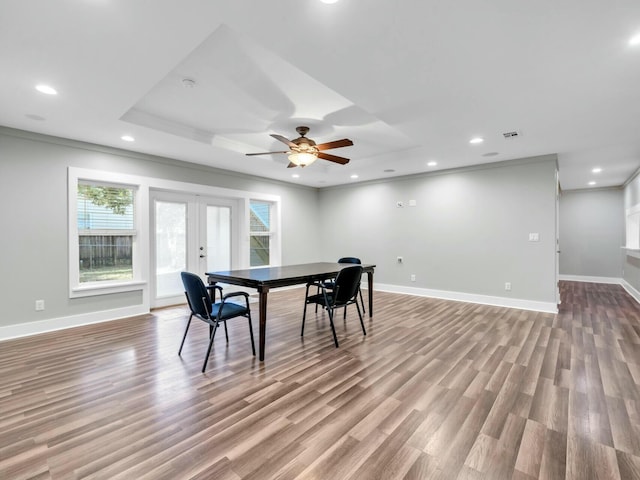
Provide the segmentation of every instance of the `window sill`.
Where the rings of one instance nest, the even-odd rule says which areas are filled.
[[[110,294],[141,290],[146,286],[146,282],[142,281],[131,281],[129,282],[108,283],[100,284],[95,284],[72,287],[70,291],[70,298],[77,298]]]
[[[626,255],[631,257],[640,258],[640,249],[635,248],[631,248],[625,247],[623,245],[622,249],[626,251]]]

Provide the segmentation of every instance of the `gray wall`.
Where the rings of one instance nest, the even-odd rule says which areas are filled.
[[[378,265],[375,283],[546,302],[555,302],[555,186],[556,156],[547,156],[475,168],[318,190],[217,170],[211,168],[8,129],[0,128],[0,189],[5,205],[0,215],[3,233],[0,237],[1,261],[0,292],[3,309],[0,326],[80,315],[142,304],[141,293],[135,292],[70,299],[68,293],[67,201],[67,168],[71,166],[274,194],[282,196],[282,263],[291,264],[324,260],[334,261],[341,256],[352,255]],[[46,311],[34,312],[35,298],[45,299]],[[539,232],[540,242],[528,242],[529,232]],[[512,282],[512,292],[504,290],[504,282]],[[403,265],[396,264],[396,256],[404,256]],[[404,201],[404,208],[396,207],[396,201]],[[416,274],[416,283],[409,280],[410,274]],[[416,200],[416,207],[409,206],[409,200]]]
[[[325,189],[320,191],[320,203],[324,260],[334,260],[342,256],[359,256],[364,262],[377,264],[376,283],[555,303],[555,206],[557,157],[553,155],[471,169],[393,179],[383,182]],[[540,242],[529,242],[529,233],[539,233]],[[505,282],[512,282],[512,292],[505,291]],[[404,201],[404,207],[398,209],[396,201]],[[403,256],[403,264],[397,264],[397,256]],[[416,282],[410,282],[410,274],[416,274]],[[416,206],[409,206],[409,200],[416,200]]]
[[[608,189],[563,191],[560,200],[560,275],[570,275],[599,277],[622,278],[623,253],[620,247],[624,244],[624,205],[622,188]]]
[[[291,185],[220,171],[202,166],[142,155],[8,129],[0,128],[0,187],[3,203],[0,219],[2,230],[0,237],[0,304],[2,308],[0,326],[69,316],[138,305],[142,303],[142,292],[134,292],[70,299],[68,293],[67,188],[67,167],[72,166],[188,182],[277,195],[282,196],[282,261],[286,264],[319,261],[318,193],[316,189]],[[34,310],[35,299],[45,299],[46,310],[41,313]]]

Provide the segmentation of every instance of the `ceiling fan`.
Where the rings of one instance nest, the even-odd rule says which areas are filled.
[[[303,126],[295,128],[300,137],[293,140],[289,140],[283,136],[276,134],[271,134],[272,137],[288,145],[291,150],[273,152],[247,153],[247,156],[287,153],[290,162],[286,168],[291,168],[299,166],[304,167],[309,165],[319,158],[343,165],[348,163],[350,159],[325,153],[324,150],[344,147],[353,145],[352,141],[348,139],[344,139],[320,144],[316,144],[314,140],[310,139],[304,136],[309,132],[309,127]]]

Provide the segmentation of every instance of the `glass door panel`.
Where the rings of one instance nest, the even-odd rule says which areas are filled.
[[[206,219],[205,226],[206,238],[204,242],[206,246],[205,254],[206,264],[204,271],[231,270],[231,207],[207,204],[205,217]]]
[[[184,290],[180,276],[180,272],[187,270],[187,203],[156,200],[155,205],[155,269],[156,287],[155,297],[159,298],[176,296],[183,297]]]

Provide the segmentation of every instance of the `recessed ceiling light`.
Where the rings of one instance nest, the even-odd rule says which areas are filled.
[[[640,45],[640,34],[636,34],[636,35],[630,38],[629,42],[628,42],[630,46],[633,46]]]
[[[181,82],[183,87],[188,88],[192,88],[196,86],[196,82],[194,79],[188,78],[183,78]]]
[[[427,166],[432,167],[437,166],[437,162],[435,161],[429,161],[427,164]]]
[[[125,135],[121,137],[121,139],[128,142],[132,142],[135,141],[134,137],[133,137],[129,135]]]
[[[37,91],[49,95],[57,95],[58,92],[52,87],[47,85],[41,84],[40,84],[35,87]]]
[[[596,183],[595,181],[591,181],[587,183],[589,184],[588,185],[592,186],[597,184]]]
[[[298,178],[301,176],[298,174],[292,174],[292,178]]]
[[[46,118],[39,115],[33,114],[26,114],[25,116],[28,118],[32,120],[39,121],[45,121],[46,119]]]
[[[332,4],[337,3],[338,0],[321,0],[322,2],[323,3],[328,4]]]
[[[387,173],[392,173],[396,171],[393,169],[386,169],[382,172]]]
[[[356,174],[353,174],[349,177],[352,179],[356,179],[360,177]]]
[[[474,144],[479,144],[483,142],[484,140],[483,138],[479,137],[473,137],[469,142],[469,143]]]
[[[592,169],[592,173],[600,173],[602,170],[602,168],[598,167]]]

